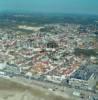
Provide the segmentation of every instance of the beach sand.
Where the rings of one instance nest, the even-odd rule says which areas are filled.
[[[66,95],[66,98],[62,96],[57,93],[54,93],[48,90],[43,89],[43,88],[38,86],[32,85],[32,87],[22,84],[19,84],[17,81],[17,83],[13,81],[11,81],[7,79],[0,78],[0,100],[71,100],[73,99],[69,99]]]

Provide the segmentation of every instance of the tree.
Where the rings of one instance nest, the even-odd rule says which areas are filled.
[[[58,46],[58,44],[54,41],[49,41],[47,44],[47,48],[57,48]]]

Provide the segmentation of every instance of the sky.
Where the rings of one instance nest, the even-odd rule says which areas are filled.
[[[0,0],[0,10],[1,12],[6,11],[22,12],[40,12],[55,13],[82,13],[87,14],[85,13],[90,14],[98,14],[98,0]]]

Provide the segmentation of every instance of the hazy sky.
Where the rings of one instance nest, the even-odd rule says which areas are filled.
[[[65,13],[87,13],[94,14],[98,14],[98,0],[0,0],[0,11],[10,11],[25,12],[48,12],[48,13],[50,12],[55,13],[53,12],[58,13],[60,12],[61,14],[62,12]]]

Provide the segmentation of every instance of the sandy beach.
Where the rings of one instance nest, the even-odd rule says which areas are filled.
[[[18,81],[17,83],[15,79],[13,80],[6,79],[0,78],[0,100],[74,100],[74,99],[70,97],[65,94],[66,95],[62,94],[61,96],[61,93],[57,92],[54,93],[54,92],[48,90],[38,86],[32,84],[32,86],[28,86],[25,82],[24,85],[21,81],[20,84]]]

